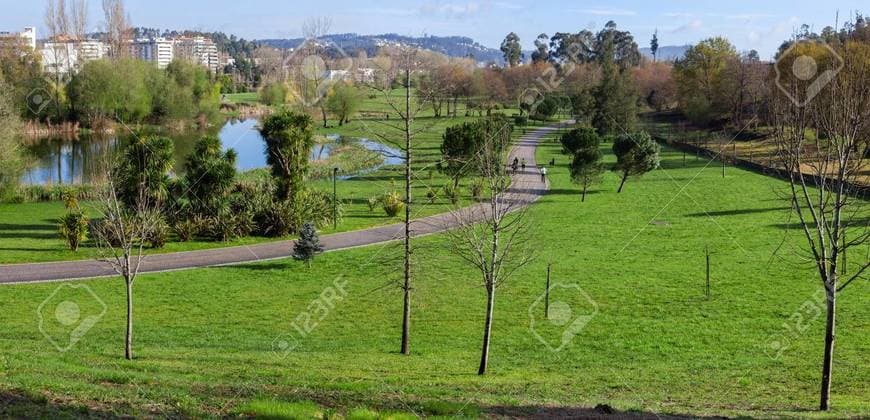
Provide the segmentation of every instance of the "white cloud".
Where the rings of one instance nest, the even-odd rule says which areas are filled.
[[[518,4],[506,2],[498,1],[488,3],[496,7],[505,9],[516,10],[520,10],[526,8],[523,6]]]
[[[587,9],[571,9],[572,12],[600,16],[634,16],[638,13],[632,10],[622,9],[598,8],[591,8]]]
[[[699,20],[700,19],[696,19],[670,30],[671,33],[676,33],[699,30],[703,28],[703,21]]]
[[[478,2],[456,3],[447,3],[430,1],[423,4],[420,8],[420,13],[425,14],[430,14],[441,15],[453,18],[463,18],[475,14],[481,10],[481,6]]]
[[[662,16],[666,17],[677,18],[690,18],[694,16],[692,13],[684,12],[665,12],[667,13],[662,13]]]

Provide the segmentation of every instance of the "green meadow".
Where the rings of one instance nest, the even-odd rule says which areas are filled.
[[[501,415],[584,413],[599,404],[644,415],[859,418],[870,411],[870,368],[866,356],[870,348],[868,283],[855,284],[840,296],[831,412],[816,412],[824,331],[819,280],[801,254],[803,244],[782,198],[785,182],[729,167],[723,179],[720,165],[664,149],[661,169],[629,182],[617,195],[618,177],[609,172],[583,203],[568,174],[568,159],[551,138],[538,149],[539,162],[556,161],[551,173],[552,190],[529,210],[533,233],[528,239],[536,257],[497,292],[490,369],[486,376],[476,376],[484,319],[484,292],[474,271],[452,254],[446,236],[436,235],[414,240],[411,356],[399,355],[401,312],[401,250],[393,243],[319,255],[310,269],[292,260],[140,276],[136,284],[134,361],[123,360],[124,288],[120,279],[0,287],[0,396],[2,416],[260,416],[266,418],[412,418],[416,416],[471,417]],[[96,320],[66,352],[55,348],[69,343],[73,327],[52,322],[68,300]],[[340,182],[340,195],[360,199],[389,189],[396,176],[387,171],[370,175],[371,183]],[[341,230],[391,222],[354,202]],[[51,241],[47,239],[3,238],[3,262],[20,259],[6,247],[36,248]],[[33,216],[38,206],[18,212],[3,208],[21,226],[45,224],[50,215]],[[552,269],[551,320],[544,319],[540,304],[548,263]],[[705,296],[705,247],[711,254],[711,297]],[[433,156],[439,133],[421,144],[424,155]],[[423,170],[415,191],[423,193],[430,183]],[[447,203],[420,209],[420,215],[445,210]],[[29,254],[59,256],[60,250],[46,250]],[[614,160],[607,144],[601,146],[608,161]],[[20,232],[44,232],[34,226]]]

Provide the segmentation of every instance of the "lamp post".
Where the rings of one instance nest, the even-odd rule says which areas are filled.
[[[334,167],[333,170],[333,221],[334,229],[337,229],[337,174],[340,168]]]

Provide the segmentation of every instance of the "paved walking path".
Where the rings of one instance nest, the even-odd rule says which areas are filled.
[[[142,262],[141,273],[157,272],[254,262],[288,257],[292,252],[294,241],[279,241],[262,244],[173,253],[148,255]],[[117,275],[106,261],[86,260],[80,261],[0,265],[0,284],[26,283],[56,281],[113,276]],[[535,149],[545,135],[557,129],[553,126],[537,129],[520,139],[512,150],[508,162],[513,161],[514,157],[527,162],[526,170],[512,175],[511,197],[527,205],[533,203],[549,189],[548,183],[542,182],[535,158]],[[382,243],[402,239],[404,234],[404,223],[321,236],[321,241],[327,251],[332,251]],[[412,221],[412,236],[427,235],[444,231],[455,226],[455,221],[449,212]]]

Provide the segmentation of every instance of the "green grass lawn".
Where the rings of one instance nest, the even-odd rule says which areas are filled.
[[[0,203],[0,264],[55,261],[93,258],[99,255],[93,242],[89,241],[77,252],[69,251],[57,233],[57,221],[65,211],[62,202],[43,202],[39,203],[17,204]],[[435,166],[440,156],[441,137],[446,127],[466,121],[472,117],[442,118],[422,117],[417,121],[418,127],[428,128],[415,138],[413,162],[416,178],[412,194],[420,205],[414,211],[414,217],[423,217],[447,211],[452,205],[444,196],[442,189],[449,181]],[[325,227],[321,233],[341,232],[400,222],[398,218],[388,218],[381,207],[369,211],[368,198],[394,191],[403,192],[404,174],[402,166],[389,166],[357,177],[338,181],[336,187],[338,196],[343,204],[344,216],[337,229]],[[162,249],[150,252],[172,252],[251,244],[274,240],[270,238],[250,237],[224,243],[203,239],[184,243],[170,242]],[[376,130],[385,131],[383,122],[357,120],[340,127],[333,123],[329,128],[318,128],[320,134],[339,134],[354,137],[366,137],[378,141],[371,133]],[[322,179],[309,182],[310,187],[331,192],[333,188],[331,179]],[[462,181],[463,202],[470,202],[469,179]],[[437,192],[439,198],[430,203],[426,194],[431,190]],[[89,215],[94,216],[98,213],[91,209]],[[84,203],[85,208],[92,207],[91,203]],[[516,136],[521,135],[522,131],[517,129]],[[396,137],[400,139],[400,133],[396,131]]]
[[[870,413],[870,378],[867,282],[858,283],[840,295],[832,412],[816,413],[824,322],[805,310],[822,304],[816,297],[821,288],[812,271],[795,252],[803,240],[788,228],[787,204],[776,196],[785,183],[730,167],[724,180],[718,165],[690,159],[683,168],[681,153],[664,151],[663,168],[627,184],[624,193],[616,195],[617,177],[609,173],[583,204],[554,142],[538,150],[540,162],[557,158],[551,176],[553,190],[531,209],[537,258],[497,292],[490,374],[476,376],[484,313],[484,294],[476,274],[452,255],[443,234],[415,240],[411,356],[398,355],[401,316],[400,251],[394,243],[321,255],[310,269],[290,260],[243,266],[204,269],[142,276],[136,286],[136,361],[123,361],[124,291],[121,280],[82,281],[106,306],[106,312],[70,351],[60,352],[40,333],[38,310],[47,315],[44,330],[65,344],[71,328],[53,321],[59,301],[78,303],[83,316],[102,312],[102,305],[84,289],[48,284],[0,287],[0,387],[1,415],[52,416],[60,414],[190,416],[363,414],[371,412],[458,416],[534,413],[537,407],[593,407],[598,404],[652,414],[715,415],[763,417],[867,417]],[[539,305],[548,261],[553,264],[553,311],[571,316],[563,327],[542,319]],[[708,245],[712,255],[712,300],[704,297],[704,249]],[[805,331],[789,335],[795,313],[804,315]],[[771,341],[791,341],[778,357],[771,357]],[[568,329],[573,318],[588,320],[582,328]],[[280,342],[294,343],[291,351],[283,351]]]
[[[259,96],[257,92],[244,92],[242,93],[234,93],[221,95],[229,102],[234,103],[239,103],[243,102],[250,103],[259,102]]]

